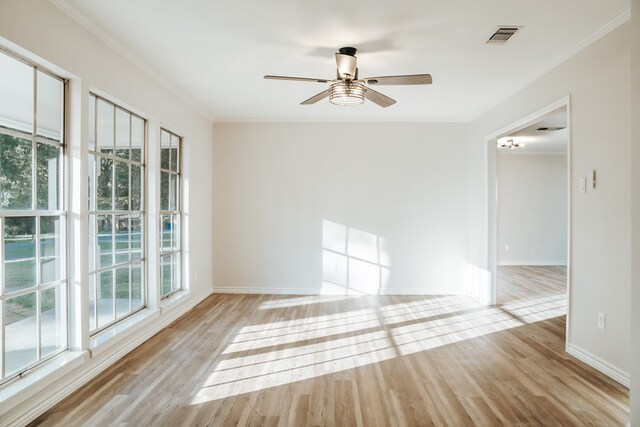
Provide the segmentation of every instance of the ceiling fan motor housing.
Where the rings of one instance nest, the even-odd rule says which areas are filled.
[[[355,55],[357,51],[357,49],[353,47],[343,47],[339,49],[339,53],[341,54],[350,56],[355,57]]]

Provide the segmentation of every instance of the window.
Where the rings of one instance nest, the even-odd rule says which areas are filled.
[[[91,93],[89,101],[89,299],[90,332],[97,333],[145,306],[144,269],[145,265],[144,236],[144,162],[145,120],[129,111]]]
[[[66,214],[63,201],[64,131],[64,80],[37,67],[0,52],[0,171],[0,345],[1,383],[19,375],[26,370],[67,348]]]
[[[181,236],[180,222],[181,216],[180,187],[180,159],[181,137],[165,129],[161,129],[160,196],[160,270],[161,296],[164,298],[181,289],[181,246],[180,242]]]

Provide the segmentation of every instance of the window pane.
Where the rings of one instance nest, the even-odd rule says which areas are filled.
[[[89,97],[88,113],[88,135],[89,151],[96,151],[95,143],[96,135],[95,118],[96,110],[95,112],[96,106],[96,99],[93,95]]]
[[[105,272],[99,273],[98,287],[98,328],[114,320],[113,301],[113,269]]]
[[[169,192],[169,173],[161,172],[160,193],[160,210],[169,210],[169,201],[170,197]]]
[[[89,327],[91,331],[97,328],[96,309],[97,311],[96,302],[96,281],[97,277],[96,274],[91,274],[89,277]]]
[[[0,134],[0,209],[9,210],[30,210],[32,206],[32,142],[24,139]]]
[[[128,262],[130,253],[129,244],[129,215],[122,215],[120,216],[116,216],[116,227],[115,231],[116,247],[115,253],[116,259],[116,264]]]
[[[178,190],[178,177],[174,174],[169,174],[169,210],[177,210],[178,208],[179,195]]]
[[[36,293],[34,292],[28,294],[4,300],[5,324],[5,361],[6,373],[9,374],[19,371],[37,360],[37,312]]]
[[[124,268],[118,268],[116,271],[116,316],[121,317],[130,311],[129,305],[130,293],[130,289],[129,266]]]
[[[171,148],[170,165],[170,169],[175,172],[178,172],[179,153],[178,152],[180,139],[174,135],[172,135],[171,138]]]
[[[172,288],[171,284],[172,278],[172,273],[171,269],[172,265],[172,255],[171,254],[167,255],[163,255],[161,258],[161,291],[163,296],[171,292]]]
[[[171,237],[172,251],[176,251],[180,249],[179,224],[179,214],[175,214],[171,216]]]
[[[112,215],[98,215],[96,219],[97,221],[97,235],[99,258],[99,267],[106,267],[113,264],[113,240]]]
[[[96,259],[97,259],[98,241],[97,236],[98,232],[97,225],[97,220],[96,215],[90,214],[88,217],[88,237],[87,241],[89,249],[88,255],[89,269],[88,267],[89,272],[93,272],[97,268],[97,264]]]
[[[129,165],[123,162],[115,161],[115,210],[129,210]]]
[[[169,133],[165,131],[161,131],[161,169],[169,169],[170,163],[170,155],[171,141],[171,137]]]
[[[66,316],[64,308],[65,306],[63,287],[61,285],[41,291],[41,319],[42,325],[41,329],[42,355],[44,357],[67,345],[66,340],[66,324],[65,320]]]
[[[142,119],[136,116],[132,115],[131,118],[131,144],[132,148],[131,157],[133,161],[141,162],[143,157],[144,129],[144,123]]]
[[[61,196],[60,192],[61,160],[62,148],[46,144],[38,143],[36,156],[37,160],[37,195],[38,209],[49,210],[58,210],[60,207],[60,202]]]
[[[99,164],[96,193],[97,192],[98,205],[97,210],[112,210],[113,206],[112,201],[113,166],[113,161],[105,158],[99,158]]]
[[[98,98],[97,103],[97,139],[98,151],[99,151],[105,154],[112,154],[114,147],[114,106]]]
[[[34,217],[22,217],[18,218],[5,218],[4,223],[4,267],[5,291],[9,292],[28,288],[36,285],[36,230]]]
[[[61,235],[62,231],[62,221],[60,217],[41,217],[40,222],[41,222],[40,229],[41,234],[40,239],[41,282],[44,284],[56,281],[62,279],[62,274],[61,255],[63,252]]]
[[[38,70],[37,75],[37,135],[57,141],[61,141],[62,108],[63,85],[62,81]]]
[[[126,111],[116,107],[116,138],[115,142],[116,146],[116,156],[127,159],[130,157],[130,114]]]
[[[96,158],[92,155],[88,155],[88,170],[89,174],[88,181],[88,209],[92,211],[96,209],[96,184],[97,179],[96,172],[97,174],[96,162]]]
[[[179,259],[180,255],[179,253],[175,253],[173,254],[172,255],[172,276],[171,280],[172,286],[172,290],[175,290],[179,288],[180,279],[179,266]]]
[[[25,132],[29,134],[33,134],[34,100],[34,71],[32,67],[17,60],[1,52],[0,53],[0,92],[0,127],[9,128]]]
[[[131,277],[132,289],[131,293],[132,303],[132,310],[142,307],[144,303],[143,301],[142,288],[142,266],[139,264],[132,266],[131,271]]]
[[[161,215],[161,226],[160,224],[161,237],[160,241],[161,251],[165,252],[170,250],[171,244],[171,227],[172,229],[171,216],[169,215]]]
[[[139,166],[131,165],[131,198],[130,202],[131,210],[142,210],[142,195],[141,188],[142,184],[141,167]]]
[[[136,215],[131,217],[130,221],[131,227],[130,239],[131,255],[131,260],[142,259],[142,221],[140,216]]]

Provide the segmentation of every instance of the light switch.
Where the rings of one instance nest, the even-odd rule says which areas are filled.
[[[586,186],[587,182],[586,178],[580,178],[579,183],[579,193],[581,194],[585,194],[586,192]]]

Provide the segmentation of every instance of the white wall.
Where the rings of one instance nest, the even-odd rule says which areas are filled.
[[[214,288],[221,291],[302,293],[343,292],[344,288],[332,286],[329,281],[345,286],[347,265],[349,269],[349,287],[367,292],[444,294],[461,293],[467,255],[467,225],[466,125],[418,123],[221,123],[214,125]],[[345,236],[348,227],[350,248],[345,251]],[[376,258],[378,236],[381,256]]]
[[[88,325],[72,321],[71,346],[82,355],[50,377],[50,383],[40,382],[20,394],[2,402],[0,416],[4,422],[20,424],[77,387],[142,342],[185,310],[212,291],[211,203],[212,199],[212,129],[210,120],[202,116],[83,27],[48,1],[3,0],[0,4],[0,45],[51,69],[70,80],[70,104],[69,157],[75,195],[85,192],[81,197],[74,197],[70,202],[79,215],[70,214],[70,221],[75,231],[69,244],[78,246],[72,253],[74,258],[71,278],[79,281],[71,283],[71,296],[77,306],[84,310],[88,299],[87,283],[82,283],[86,268],[81,261],[86,250],[86,225],[82,226],[81,212],[86,210],[86,155],[87,115],[87,102],[89,91],[96,91],[110,99],[129,108],[148,119],[148,137],[149,153],[159,156],[157,148],[159,127],[164,126],[184,136],[184,179],[187,192],[184,207],[187,230],[186,282],[192,292],[180,302],[154,311],[154,315],[147,318],[142,329],[133,328],[108,342],[100,351],[92,351],[92,358],[88,352]],[[149,183],[158,182],[152,177],[158,173],[157,161],[150,159]],[[10,387],[28,383],[35,374],[17,382]],[[152,234],[158,229],[153,221],[156,216],[150,216]],[[149,254],[157,249],[152,245],[148,248]],[[152,281],[148,285],[152,289],[158,285]],[[8,393],[8,387],[4,387],[2,393]],[[150,266],[150,278],[154,276]],[[85,232],[83,237],[78,230]]]
[[[630,52],[630,24],[626,23],[599,39],[470,124],[469,144],[471,160],[469,164],[470,205],[470,261],[487,270],[495,263],[495,252],[486,252],[486,237],[495,234],[495,224],[486,215],[495,197],[495,188],[486,193],[488,172],[495,168],[495,149],[486,161],[485,136],[537,111],[568,94],[571,98],[571,201],[572,205],[571,282],[569,345],[574,354],[581,350],[582,357],[603,363],[599,367],[627,378],[630,367],[630,273],[631,269],[630,246],[631,223],[630,206]],[[594,167],[598,173],[598,189],[583,195],[577,193],[578,178],[588,176]],[[598,312],[607,313],[607,331],[598,330],[596,321]]]
[[[632,368],[631,409],[631,425],[640,427],[640,326],[640,278],[640,120],[637,119],[640,115],[640,0],[632,0],[632,7],[632,91],[632,108],[631,112],[632,122],[632,143],[633,147],[632,168],[632,201],[633,205],[632,212],[633,243],[632,258],[633,269],[632,274],[632,300],[631,304],[632,320],[631,326],[632,336]]]
[[[557,155],[506,153],[499,153],[497,163],[498,201],[498,265],[562,265],[567,262],[567,155]]]

